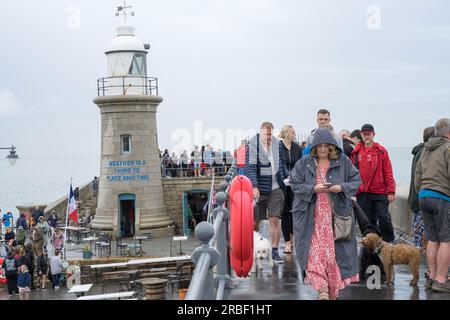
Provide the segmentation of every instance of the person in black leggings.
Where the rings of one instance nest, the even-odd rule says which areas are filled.
[[[301,148],[298,143],[295,142],[296,135],[294,127],[291,125],[285,125],[281,130],[279,138],[282,139],[282,143],[285,155],[286,166],[289,172],[294,168],[296,162],[301,158],[302,152]],[[281,227],[283,235],[285,242],[285,246],[284,253],[291,253],[292,251],[293,244],[291,239],[293,239],[293,227],[292,214],[291,212],[294,195],[291,188],[287,185],[284,206],[281,218]]]

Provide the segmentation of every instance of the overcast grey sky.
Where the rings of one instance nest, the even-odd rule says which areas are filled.
[[[152,1],[136,0],[131,2],[136,15],[128,20],[136,28],[136,35],[142,42],[151,44],[148,59],[148,74],[159,78],[159,91],[164,100],[158,110],[158,135],[160,147],[170,149],[179,142],[177,132],[193,131],[197,120],[207,136],[213,134],[212,130],[257,128],[262,121],[269,120],[278,128],[287,123],[293,124],[299,133],[306,133],[315,127],[315,112],[322,106],[332,111],[332,123],[336,129],[355,129],[368,122],[375,126],[378,140],[389,147],[400,146],[409,147],[420,142],[423,128],[434,124],[438,118],[450,116],[450,3],[445,0],[375,0],[371,1],[359,0],[168,0]],[[123,20],[114,16],[115,7],[122,1],[2,1],[2,18],[0,22],[0,146],[16,145],[22,157],[47,157],[94,156],[100,154],[100,117],[98,109],[92,101],[96,94],[96,80],[106,75],[106,48],[115,35],[115,29]],[[378,15],[367,9],[374,4],[380,9],[379,20],[373,21]],[[76,16],[79,9],[79,28]]]

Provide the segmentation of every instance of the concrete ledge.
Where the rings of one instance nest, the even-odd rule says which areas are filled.
[[[411,235],[413,234],[413,230],[412,226],[414,214],[409,210],[408,205],[409,186],[397,186],[396,195],[396,199],[393,203],[389,205],[389,211],[391,215],[393,226],[400,231],[404,232]]]

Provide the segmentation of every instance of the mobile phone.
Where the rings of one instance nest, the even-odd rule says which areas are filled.
[[[323,184],[325,188],[330,188],[332,185],[333,184],[329,182],[326,182],[324,183]]]

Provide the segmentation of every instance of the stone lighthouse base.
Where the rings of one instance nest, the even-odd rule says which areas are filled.
[[[160,214],[155,214],[151,216],[144,215],[144,216],[137,215],[137,222],[135,226],[135,234],[141,234],[150,233],[152,237],[162,237],[172,235],[174,234],[174,221],[166,214],[162,213]],[[120,234],[120,227],[117,222],[119,221],[117,209],[101,209],[97,208],[96,214],[91,226],[94,229],[98,229],[111,232],[118,235]]]

